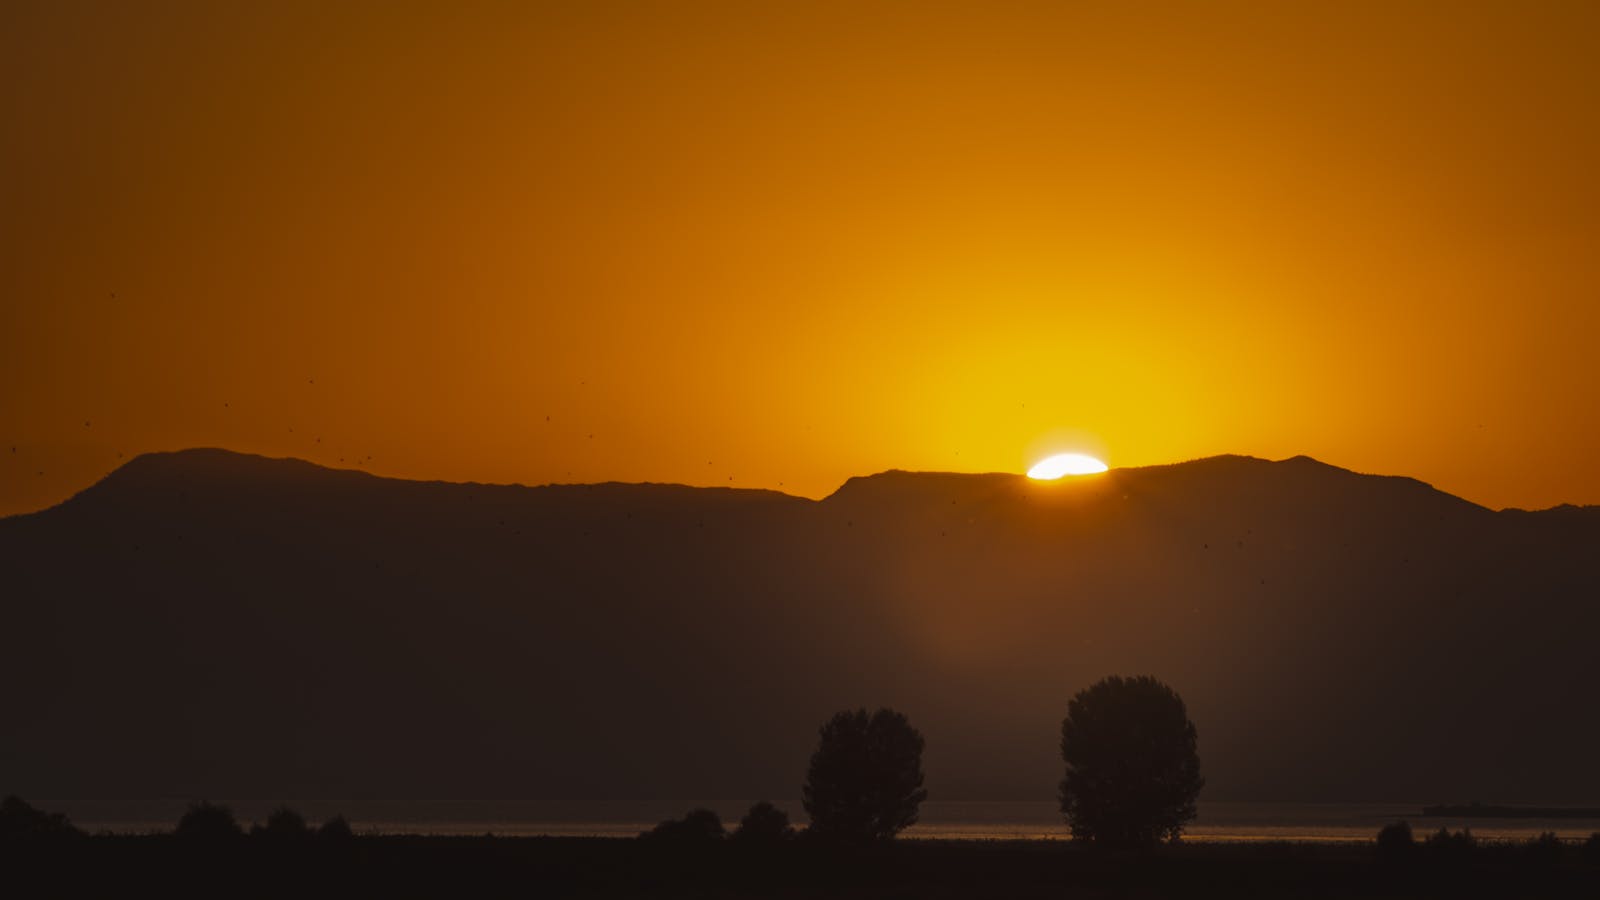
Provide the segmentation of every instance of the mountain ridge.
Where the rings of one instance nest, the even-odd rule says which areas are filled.
[[[1057,482],[1035,482],[1020,473],[890,469],[865,475],[851,476],[833,492],[817,500],[772,489],[648,481],[556,482],[538,484],[417,479],[380,475],[360,469],[328,466],[296,457],[277,457],[213,447],[197,447],[170,451],[155,451],[139,454],[73,496],[43,510],[0,516],[0,520],[35,515],[63,505],[107,482],[114,484],[151,469],[179,475],[193,474],[195,461],[214,465],[220,461],[242,475],[247,467],[259,473],[299,471],[411,484],[536,490],[544,488],[589,487],[685,488],[694,490],[768,494],[820,504],[849,492],[895,480],[910,479],[1006,483],[1024,485],[1084,483],[1105,476],[1117,477],[1126,473],[1151,473],[1239,464],[1307,468],[1324,474],[1407,483],[1490,512],[1517,512],[1540,513],[1556,510],[1600,510],[1600,505],[1563,503],[1540,509],[1509,507],[1496,510],[1459,497],[1412,476],[1358,472],[1301,454],[1276,460],[1244,454],[1220,454],[1169,463],[1113,468],[1100,475],[1070,477]]]
[[[629,484],[510,486],[391,479],[206,449],[137,459],[57,508],[0,520],[0,632],[19,636],[0,658],[0,787],[83,816],[104,803],[143,809],[172,796],[267,804],[322,797],[357,815],[442,804],[510,803],[535,818],[623,814],[653,819],[702,803],[733,809],[765,796],[791,808],[817,723],[841,707],[893,705],[927,734],[929,790],[942,799],[1049,799],[1060,776],[1054,736],[1068,696],[1104,674],[1156,674],[1184,694],[1197,724],[1213,799],[1346,800],[1477,796],[1532,803],[1600,801],[1600,724],[1559,705],[1545,685],[1594,683],[1600,672],[1587,640],[1600,626],[1600,510],[1490,511],[1411,479],[1361,475],[1311,460],[1222,457],[1041,484],[1018,475],[888,472],[849,480],[823,501],[752,489]]]

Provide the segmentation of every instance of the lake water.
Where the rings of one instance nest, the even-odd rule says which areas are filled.
[[[1600,819],[1515,819],[1424,817],[1419,814],[1427,802],[1401,802],[1377,804],[1307,804],[1202,802],[1198,819],[1184,832],[1188,840],[1218,842],[1301,841],[1334,842],[1370,841],[1383,825],[1401,819],[1408,820],[1419,839],[1443,826],[1453,830],[1468,828],[1481,840],[1525,840],[1547,831],[1572,840],[1600,831]],[[1054,802],[945,802],[925,802],[920,821],[902,836],[914,839],[1071,839]],[[526,836],[544,835],[632,837],[656,824],[645,821],[582,822],[550,822],[505,820],[405,821],[371,821],[353,817],[352,823],[358,832]],[[139,831],[171,830],[172,823],[85,823],[88,830]],[[722,810],[723,820],[732,828],[743,811]],[[797,808],[790,815],[804,818]]]

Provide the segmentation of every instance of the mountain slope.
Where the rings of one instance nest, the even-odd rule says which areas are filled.
[[[1600,621],[1600,508],[1493,513],[1409,479],[1358,475],[1301,457],[1278,462],[1228,456],[1042,485],[1017,476],[890,472],[852,480],[820,503],[764,491],[611,484],[536,488],[408,482],[212,450],[143,456],[58,508],[0,521],[0,628],[8,636],[0,664],[0,788],[74,809],[145,810],[195,797],[337,806],[369,815],[468,809],[543,818],[668,815],[697,802],[736,807],[765,795],[792,805],[818,723],[838,707],[885,704],[902,708],[927,735],[929,788],[938,798],[1049,799],[1060,771],[1054,744],[1067,697],[1103,674],[1148,672],[1171,682],[1191,703],[1212,798],[1600,800],[1600,721],[1570,701],[1600,674],[1590,643]]]

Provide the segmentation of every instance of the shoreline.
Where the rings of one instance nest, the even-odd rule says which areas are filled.
[[[646,897],[901,898],[961,900],[999,898],[1218,898],[1497,897],[1592,897],[1600,895],[1600,843],[1422,840],[1397,850],[1369,842],[1182,842],[1135,850],[1112,850],[1058,840],[899,839],[861,845],[836,845],[799,839],[764,842],[717,838],[524,837],[472,835],[360,834],[339,837],[161,835],[92,835],[54,840],[0,841],[0,864],[12,884],[49,884],[48,889],[18,896],[99,897],[159,891],[160,895],[250,897],[361,896],[642,898]]]

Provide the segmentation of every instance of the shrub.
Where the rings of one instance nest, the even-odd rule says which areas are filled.
[[[317,830],[316,836],[319,840],[332,841],[341,841],[350,839],[354,836],[352,828],[346,818],[342,814],[338,814],[323,823]]]
[[[718,842],[724,837],[725,830],[720,818],[715,812],[708,809],[701,808],[690,811],[681,819],[663,821],[641,837],[652,840],[688,844],[706,844]]]
[[[771,844],[783,841],[793,835],[788,815],[767,801],[760,801],[751,807],[732,836],[735,840],[750,844]]]
[[[179,837],[194,840],[214,840],[227,839],[241,836],[243,832],[230,807],[200,801],[191,805],[178,823],[176,833]]]
[[[1544,832],[1529,840],[1524,846],[1524,850],[1527,857],[1537,865],[1553,865],[1559,862],[1563,852],[1563,841],[1553,832]]]
[[[0,800],[0,840],[34,840],[81,836],[82,832],[70,823],[65,815],[58,813],[46,813],[33,807],[16,796],[12,795]]]
[[[310,830],[304,818],[294,810],[284,806],[273,811],[264,825],[258,825],[252,829],[251,835],[280,840],[299,840],[310,836]]]
[[[1400,862],[1411,858],[1417,847],[1410,824],[1402,820],[1385,826],[1378,832],[1376,843],[1378,857],[1385,862]]]
[[[1476,841],[1469,828],[1453,833],[1442,826],[1438,831],[1428,837],[1425,845],[1429,851],[1435,855],[1450,858],[1458,858],[1470,855],[1476,847]]]

